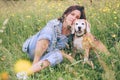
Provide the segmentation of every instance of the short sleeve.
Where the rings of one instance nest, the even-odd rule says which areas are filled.
[[[38,40],[43,39],[47,39],[51,41],[54,34],[54,25],[51,21],[49,22],[48,22],[46,26],[39,32],[38,31],[38,35],[36,36],[38,36]]]

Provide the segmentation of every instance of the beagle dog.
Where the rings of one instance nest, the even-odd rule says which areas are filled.
[[[104,54],[109,55],[110,54],[106,47],[105,46],[102,42],[96,39],[94,35],[90,33],[90,24],[86,21],[88,20],[82,19],[77,19],[74,23],[71,28],[72,30],[72,34],[74,34],[73,43],[74,48],[73,52],[72,57],[75,57],[76,53],[76,51],[84,51],[84,62],[82,63],[85,63],[89,64],[94,70],[94,67],[93,62],[89,60],[90,50],[93,50],[96,54],[98,57],[98,52],[102,53],[106,53]]]

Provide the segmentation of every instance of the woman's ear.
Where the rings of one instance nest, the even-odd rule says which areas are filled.
[[[67,15],[65,13],[64,17],[65,19]]]
[[[86,20],[86,25],[87,29],[86,30],[88,34],[90,31],[90,27],[91,27],[89,22]]]

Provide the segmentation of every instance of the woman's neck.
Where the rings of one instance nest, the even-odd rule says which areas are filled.
[[[71,32],[70,26],[67,25],[63,23],[62,30],[62,34],[68,36]]]

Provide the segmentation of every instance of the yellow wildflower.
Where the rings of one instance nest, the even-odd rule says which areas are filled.
[[[9,74],[6,72],[2,72],[0,75],[0,80],[9,80]]]
[[[28,73],[28,74],[32,74],[31,73],[29,70],[32,65],[30,61],[21,59],[17,61],[14,66],[14,69],[16,73],[24,71]]]
[[[120,4],[117,4],[117,9],[120,5]]]
[[[12,17],[16,16],[14,15],[16,14],[11,14]]]
[[[103,7],[103,12],[109,12],[110,10],[110,8],[106,7],[104,9]]]
[[[117,12],[115,11],[112,13],[117,14]]]
[[[29,15],[27,16],[26,17],[26,18],[30,18],[32,16]]]
[[[117,17],[114,17],[114,19],[117,19]]]

